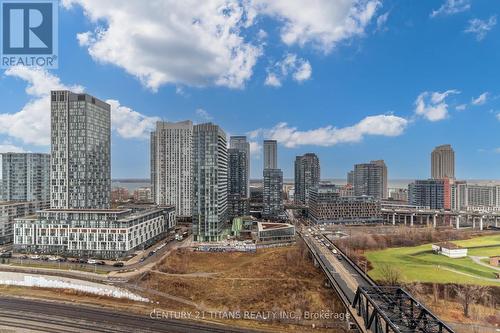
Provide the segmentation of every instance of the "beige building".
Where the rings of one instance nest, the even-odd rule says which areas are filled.
[[[431,157],[431,177],[434,179],[442,179],[444,178],[455,179],[455,153],[450,144],[437,146],[432,152]]]

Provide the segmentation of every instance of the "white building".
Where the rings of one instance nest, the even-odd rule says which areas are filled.
[[[452,209],[457,210],[466,210],[489,211],[497,211],[500,207],[500,185],[490,185],[470,184],[464,181],[456,181],[451,187],[451,199]]]
[[[79,209],[86,208],[103,209],[110,208],[111,194],[111,150],[110,146],[111,136],[111,109],[110,105],[90,95],[73,93],[69,91],[51,91],[51,98],[51,208],[64,209],[74,208]]]
[[[83,256],[103,258],[120,258],[157,241],[175,226],[175,207],[151,207],[137,207],[101,210],[95,209],[51,209],[40,211],[34,216],[16,219],[14,225],[14,252],[24,252],[54,254],[70,256]]]
[[[467,256],[467,248],[463,248],[453,243],[447,242],[444,243],[432,244],[432,250],[437,254],[441,254],[451,258],[462,258]]]
[[[191,121],[184,121],[176,123],[162,122],[157,122],[155,131],[151,133],[151,171],[152,193],[154,202],[159,205],[174,205],[178,216],[187,217],[191,217],[192,183],[191,175],[192,169],[192,145],[193,125]]]
[[[14,225],[14,219],[26,216],[35,214],[36,211],[50,207],[49,206],[49,202],[34,201],[14,202],[0,202],[0,244],[8,243],[13,241]]]

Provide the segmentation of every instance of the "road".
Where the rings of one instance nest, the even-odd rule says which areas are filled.
[[[85,333],[98,332],[108,333],[129,332],[168,333],[213,332],[230,333],[257,332],[216,324],[168,319],[150,319],[150,313],[145,313],[143,316],[124,312],[117,312],[105,309],[66,303],[65,304],[36,300],[6,297],[1,296],[0,301],[0,331],[15,332],[52,332],[56,333],[79,332]]]

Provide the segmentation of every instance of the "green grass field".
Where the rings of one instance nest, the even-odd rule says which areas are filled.
[[[371,263],[374,268],[368,273],[374,280],[381,279],[381,272],[380,267],[385,264],[397,267],[402,271],[402,279],[406,282],[416,282],[463,283],[500,286],[500,282],[483,280],[482,278],[491,279],[495,279],[496,270],[475,263],[469,258],[452,259],[442,255],[433,254],[431,250],[431,244],[420,245],[422,246],[398,248],[391,248],[379,251],[370,251],[365,254],[367,258]],[[486,236],[473,239],[454,242],[462,246],[479,246],[500,244],[500,240],[500,236]],[[500,248],[500,247],[477,249],[470,250],[470,255],[487,256],[491,253],[496,254]],[[461,272],[472,276],[463,275],[449,270]]]
[[[496,234],[498,235],[483,236],[465,240],[460,240],[454,241],[452,242],[456,244],[464,247],[468,247],[487,246],[496,245],[500,246],[500,234]]]

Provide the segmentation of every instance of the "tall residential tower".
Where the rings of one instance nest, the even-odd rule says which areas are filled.
[[[371,196],[377,199],[387,198],[387,168],[383,160],[377,160],[369,163],[357,164],[354,167],[353,176],[354,196]]]
[[[247,140],[246,136],[231,136],[230,139],[230,148],[232,149],[236,149],[244,151],[246,155],[246,185],[247,191],[246,195],[248,199],[250,196],[250,144]]]
[[[228,184],[227,173],[228,163],[226,135],[220,127],[211,123],[206,123],[193,126],[192,176],[192,204],[193,232],[195,241],[215,241],[220,240],[223,229],[227,221],[227,188]]]
[[[50,187],[50,155],[38,153],[0,153],[0,201],[34,201],[47,202],[51,199],[49,193]]]
[[[431,175],[432,179],[442,179],[446,178],[451,179],[455,179],[455,153],[451,145],[447,144],[438,146],[432,151],[431,156]]]
[[[159,122],[156,123],[156,130],[151,133],[151,173],[152,193],[154,202],[158,205],[175,205],[177,216],[186,217],[191,217],[192,183],[191,175],[192,169],[192,145],[193,125],[191,121],[177,122],[179,123]]]
[[[110,209],[111,179],[110,151],[111,128],[111,118],[110,105],[90,95],[75,93],[68,91],[51,91],[51,208],[62,209],[83,208]]]
[[[263,147],[264,145],[264,159],[263,182],[263,210],[262,214],[264,218],[273,219],[279,217],[283,212],[283,175],[282,170],[277,167],[277,140],[264,140]]]
[[[249,214],[249,207],[248,186],[247,179],[248,181],[247,155],[246,151],[235,148],[230,148],[228,151],[228,215],[230,219],[240,216],[244,216]]]
[[[295,201],[299,203],[308,204],[310,196],[310,191],[319,185],[320,177],[320,165],[318,157],[313,153],[308,153],[302,156],[297,156],[295,162]]]
[[[264,154],[264,169],[277,169],[277,141],[275,140],[264,140],[263,146]]]

